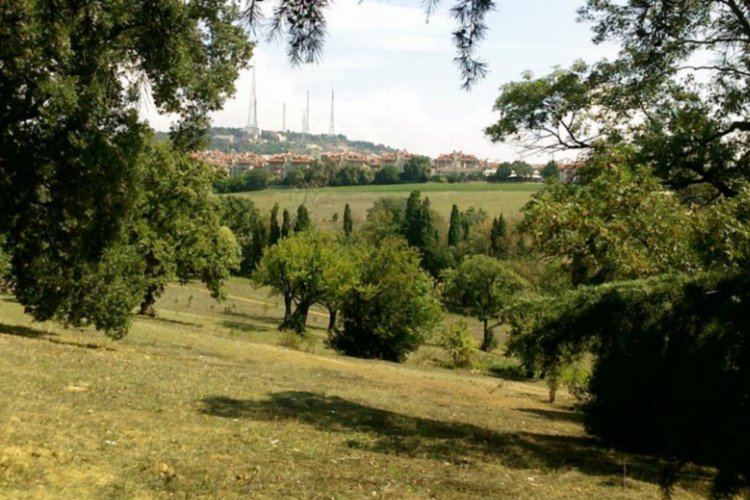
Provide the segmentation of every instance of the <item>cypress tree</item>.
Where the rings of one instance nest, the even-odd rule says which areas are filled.
[[[269,246],[275,245],[281,237],[281,230],[279,226],[278,217],[279,206],[276,202],[271,210],[270,218],[269,241],[268,240]]]
[[[291,234],[292,230],[291,216],[288,210],[284,209],[282,216],[281,238],[286,238]]]
[[[500,216],[493,219],[490,235],[490,255],[494,257],[501,257],[505,255],[507,251],[506,238],[507,228],[507,224],[502,214]]]
[[[302,204],[298,207],[296,220],[294,224],[294,232],[301,232],[309,229],[311,225],[309,211],[305,206],[306,205]]]
[[[455,246],[459,243],[460,225],[460,214],[457,205],[453,204],[450,219],[448,234],[448,246]]]
[[[345,206],[343,220],[343,227],[344,233],[348,236],[352,234],[353,228],[353,222],[351,212],[348,202]]]

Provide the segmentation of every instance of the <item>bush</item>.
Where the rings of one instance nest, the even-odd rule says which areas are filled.
[[[549,301],[522,305],[509,313],[513,324],[509,349],[529,364],[535,364],[548,373],[590,351],[595,359],[588,385],[588,399],[583,408],[587,430],[608,446],[654,454],[682,463],[692,461],[717,467],[719,471],[715,485],[718,492],[732,492],[750,480],[750,402],[750,323],[746,319],[750,305],[750,277],[741,274],[728,278],[704,277],[670,277],[581,288]]]
[[[473,356],[477,350],[476,344],[468,329],[466,322],[461,320],[445,328],[439,339],[440,346],[444,348],[450,357],[455,367],[464,368],[471,366]]]
[[[398,183],[400,180],[400,175],[398,169],[395,165],[386,165],[376,172],[374,177],[373,184],[383,185],[394,184]]]
[[[421,345],[441,317],[441,309],[433,291],[433,281],[419,266],[419,256],[416,250],[409,247],[402,239],[391,238],[384,241],[377,247],[368,247],[361,250],[358,282],[343,300],[341,307],[343,329],[333,331],[329,340],[330,345],[339,352],[352,356],[401,362]]]

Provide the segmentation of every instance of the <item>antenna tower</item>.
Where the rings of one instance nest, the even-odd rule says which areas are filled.
[[[329,135],[333,136],[334,134],[334,90],[332,87],[331,96],[331,110],[329,126]]]
[[[308,135],[309,131],[309,91],[307,91],[306,98],[306,106],[305,111],[303,115],[303,133]]]
[[[260,130],[258,126],[257,113],[256,83],[255,71],[255,67],[253,64],[250,104],[248,114],[248,122],[245,130],[247,139],[255,140],[259,138],[260,134]]]
[[[284,101],[283,105],[282,120],[282,126],[281,130],[282,132],[286,132],[286,104]]]

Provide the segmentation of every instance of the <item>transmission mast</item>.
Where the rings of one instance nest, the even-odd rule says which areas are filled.
[[[257,111],[256,82],[255,66],[253,64],[252,71],[251,93],[247,125],[245,130],[247,139],[252,140],[257,140],[260,136],[260,130],[258,126]]]
[[[286,132],[286,104],[284,101],[283,105],[282,118],[282,126],[281,130],[282,132]]]
[[[306,104],[305,111],[303,115],[303,133],[305,134],[309,134],[309,91],[308,89],[306,96]]]
[[[329,135],[333,136],[334,135],[334,90],[332,87],[331,96],[331,109],[329,127]]]

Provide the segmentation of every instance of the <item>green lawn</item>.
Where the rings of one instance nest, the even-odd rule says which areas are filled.
[[[319,312],[310,323],[317,341],[301,351],[280,347],[278,301],[236,279],[230,286],[230,300],[218,305],[197,287],[172,287],[157,305],[157,319],[136,319],[130,335],[116,343],[93,331],[70,331],[51,324],[32,324],[12,297],[0,296],[0,382],[0,498],[570,498],[659,498],[660,465],[650,457],[618,453],[598,447],[583,431],[580,415],[569,408],[573,400],[563,391],[555,405],[547,403],[544,385],[499,379],[474,372],[442,369],[435,346],[424,347],[404,365],[339,357],[323,346],[325,317]],[[673,494],[680,498],[706,497],[711,473],[691,466]]]
[[[299,204],[304,203],[310,210],[313,219],[318,226],[324,228],[336,228],[340,226],[345,204],[350,203],[355,226],[365,221],[366,213],[376,199],[383,197],[399,197],[406,198],[411,191],[418,190],[430,198],[432,208],[447,220],[454,203],[463,211],[471,206],[484,209],[492,217],[503,214],[510,219],[517,218],[520,209],[529,200],[531,195],[541,189],[541,185],[532,183],[496,183],[478,182],[474,183],[450,184],[431,183],[419,184],[376,185],[322,188],[318,189],[272,189],[256,192],[240,193],[236,195],[251,198],[261,210],[269,211],[275,202],[282,207],[294,212]],[[338,214],[339,222],[332,222],[333,214]]]

